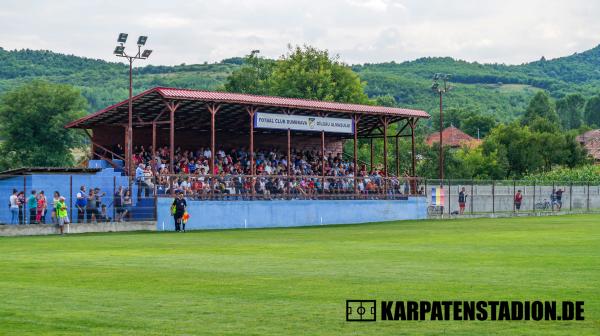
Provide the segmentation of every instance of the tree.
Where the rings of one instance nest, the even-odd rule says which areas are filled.
[[[551,100],[547,93],[543,91],[539,91],[531,100],[529,104],[521,121],[522,125],[528,125],[534,120],[539,117],[547,120],[552,123],[558,123],[559,119],[555,109]]]
[[[273,63],[258,57],[253,53],[246,58],[247,65],[235,71],[229,76],[225,85],[226,90],[232,92],[263,94],[287,97],[311,99],[330,101],[367,104],[372,103],[364,91],[364,84],[357,75],[346,65],[340,62],[337,57],[330,57],[328,50],[319,50],[309,46],[290,48],[288,54]]]
[[[53,84],[39,80],[35,80],[29,83],[14,89],[4,94],[0,99],[0,135],[5,139],[0,148],[0,157],[5,158],[0,164],[4,165],[3,169],[25,166],[44,167],[69,166],[73,164],[71,149],[83,145],[84,135],[78,131],[64,129],[64,125],[85,115],[86,102],[78,90],[69,85],[59,84]]]
[[[562,127],[567,130],[571,129],[575,129],[579,128],[582,124],[583,118],[583,110],[586,102],[584,97],[580,94],[570,94],[556,102],[556,109],[561,122]]]
[[[492,116],[489,115],[475,114],[464,119],[461,124],[461,130],[466,133],[474,137],[484,138],[496,124],[497,120]]]
[[[244,58],[244,65],[240,68],[229,75],[224,85],[225,91],[241,93],[265,95],[269,95],[271,90],[269,81],[275,64],[274,60],[268,60],[258,56],[257,52],[253,51],[252,53]]]
[[[592,97],[588,100],[585,106],[584,114],[585,118],[585,122],[589,125],[593,127],[600,127],[600,95]]]

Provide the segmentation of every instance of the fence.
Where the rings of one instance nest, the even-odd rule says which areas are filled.
[[[159,197],[171,196],[176,192],[181,190],[187,198],[205,200],[271,200],[300,199],[317,200],[321,199],[338,200],[350,199],[361,200],[384,200],[403,199],[407,197],[425,193],[423,180],[419,178],[405,178],[376,176],[364,177],[342,176],[305,176],[261,175],[227,175],[223,174],[214,176],[208,175],[162,175],[157,179],[148,184],[150,188],[154,188]]]
[[[30,175],[10,176],[0,175],[0,198],[4,204],[0,208],[0,223],[11,224],[47,224],[56,223],[54,205],[60,195],[64,197],[68,216],[71,223],[94,223],[124,221],[143,221],[156,219],[156,197],[154,193],[143,189],[134,184],[130,186],[128,178],[120,175],[106,176],[90,174],[34,174]],[[12,198],[13,192],[16,198]]]
[[[438,180],[427,180],[426,192],[431,193],[433,189],[442,186],[445,194],[443,208],[430,206],[429,214],[460,214],[459,193],[463,188],[466,195],[464,207],[464,214],[508,213],[545,212],[593,212],[600,211],[600,184],[563,181],[549,182],[551,183],[510,180],[492,181],[445,180],[443,184]],[[515,200],[515,195],[520,192],[522,199],[519,205]]]
[[[265,200],[404,200],[410,196],[427,197],[429,215],[452,214],[475,214],[533,212],[594,212],[600,210],[600,185],[588,183],[558,182],[546,183],[505,180],[497,181],[435,180],[412,178],[372,176],[368,177],[301,176],[245,175],[163,175],[130,184],[129,178],[118,173],[110,176],[99,174],[38,174],[15,176],[0,175],[0,199],[4,200],[6,206],[0,207],[0,223],[26,224],[33,223],[50,223],[54,222],[53,209],[55,192],[64,197],[70,219],[72,223],[148,220],[155,220],[157,216],[157,201],[159,197],[171,197],[178,190],[182,191],[189,200],[238,201]],[[17,196],[17,207],[11,209],[10,201],[13,189]],[[462,210],[459,200],[459,194],[464,189],[465,198]],[[515,201],[515,196],[519,191],[522,196],[520,206]],[[43,191],[46,205],[39,199]],[[433,192],[436,197],[436,204],[433,203]],[[84,198],[87,202],[77,202]],[[86,191],[81,191],[83,185]]]

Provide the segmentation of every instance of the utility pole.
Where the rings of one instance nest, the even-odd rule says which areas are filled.
[[[451,88],[448,84],[448,81],[451,75],[447,74],[436,73],[433,78],[433,83],[431,89],[439,95],[439,108],[440,112],[439,131],[439,178],[443,184],[444,176],[444,171],[443,138],[442,134],[443,130],[443,94],[447,93]]]

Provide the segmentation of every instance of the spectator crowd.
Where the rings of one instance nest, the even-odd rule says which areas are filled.
[[[138,193],[148,194],[156,188],[158,194],[172,194],[177,191],[183,192],[185,196],[201,198],[210,197],[225,197],[232,195],[243,198],[255,193],[266,198],[276,198],[286,195],[308,198],[324,195],[334,198],[354,194],[356,177],[356,190],[362,194],[369,195],[383,194],[384,190],[390,195],[408,194],[410,190],[408,179],[391,176],[386,177],[381,169],[375,169],[368,171],[366,165],[361,165],[356,170],[352,161],[344,160],[341,153],[326,153],[323,161],[321,152],[313,149],[302,150],[292,149],[289,163],[286,153],[275,148],[256,150],[254,157],[254,170],[257,178],[251,178],[251,158],[246,148],[218,149],[214,158],[214,169],[211,174],[209,163],[213,154],[209,148],[200,148],[196,150],[184,150],[178,147],[175,151],[174,173],[170,174],[169,150],[166,146],[155,150],[141,146],[134,149],[133,160],[136,166],[135,178],[139,186]],[[325,180],[322,178],[324,169]]]
[[[103,198],[110,198],[98,188],[91,188],[88,192],[86,186],[81,186],[75,197],[74,209],[78,223],[101,223],[114,221],[111,215],[108,211],[108,207],[114,205],[115,221],[127,221],[131,220],[133,201],[130,190],[121,186],[116,189],[115,193],[107,204]],[[43,190],[39,191],[31,190],[30,195],[26,197],[24,191],[20,191],[13,189],[9,199],[8,205],[11,217],[10,224],[59,224],[59,202],[66,204],[65,197],[57,191],[53,193],[52,198],[48,199]],[[67,218],[67,222],[71,221]]]

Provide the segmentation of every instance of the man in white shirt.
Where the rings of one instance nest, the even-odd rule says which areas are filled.
[[[13,225],[14,223],[14,225],[18,224],[19,216],[19,208],[18,203],[17,190],[13,188],[12,194],[9,199],[9,204],[11,215],[11,220],[10,224]]]

